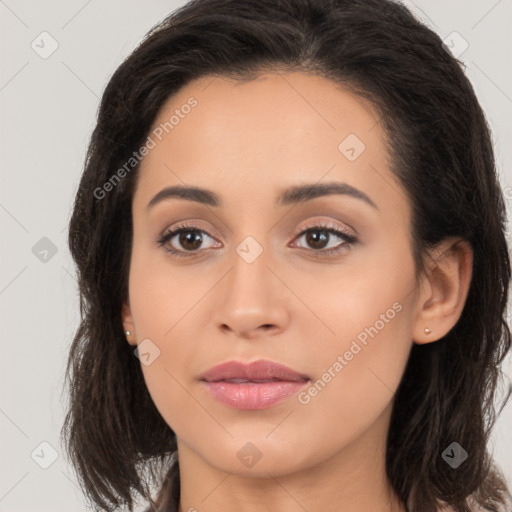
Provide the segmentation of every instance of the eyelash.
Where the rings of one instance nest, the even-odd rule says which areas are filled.
[[[326,257],[333,256],[354,245],[358,242],[357,238],[341,230],[337,226],[327,223],[313,226],[303,230],[294,237],[298,238],[312,231],[319,231],[328,233],[340,238],[344,241],[339,247],[332,249],[319,249],[321,250],[310,249],[315,253],[320,253],[320,257]],[[157,241],[158,246],[161,247],[173,256],[180,257],[191,257],[197,254],[199,251],[180,251],[172,248],[165,244],[175,236],[183,232],[198,232],[212,238],[207,232],[194,225],[183,223],[172,230],[164,232]]]

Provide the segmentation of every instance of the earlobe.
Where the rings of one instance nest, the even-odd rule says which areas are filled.
[[[427,263],[427,273],[423,277],[418,303],[418,311],[413,330],[413,341],[418,344],[423,344],[439,340],[444,336],[454,327],[461,315],[466,301],[471,281],[473,261],[473,253],[469,243],[459,238],[449,238],[440,243],[431,254],[431,259]]]
[[[135,330],[132,313],[128,301],[123,304],[122,311],[122,322],[124,333],[128,343],[133,346],[136,346],[136,339]]]

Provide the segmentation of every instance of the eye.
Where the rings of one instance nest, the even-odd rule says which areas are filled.
[[[306,229],[299,233],[297,239],[304,237],[307,244],[316,250],[312,251],[320,256],[331,256],[345,251],[358,242],[357,238],[341,230],[337,226],[330,224],[319,224]],[[328,247],[331,242],[335,242],[338,238],[338,243]]]
[[[198,250],[206,237],[213,240],[206,232],[195,225],[185,224],[181,224],[174,229],[165,232],[157,242],[158,246],[162,247],[170,253],[178,257],[186,257],[191,256],[198,252]],[[175,237],[177,237],[175,243],[181,247],[173,247],[172,242]]]

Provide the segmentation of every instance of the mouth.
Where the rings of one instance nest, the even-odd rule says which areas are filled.
[[[232,361],[215,366],[201,376],[200,380],[213,397],[223,404],[233,408],[252,410],[264,409],[284,400],[300,391],[310,380],[309,376],[275,362],[264,360],[260,360],[249,364],[245,364],[237,361]]]

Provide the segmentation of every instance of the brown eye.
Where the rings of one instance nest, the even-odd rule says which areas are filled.
[[[333,255],[349,249],[352,246],[358,241],[355,237],[340,230],[337,226],[329,225],[324,226],[320,225],[303,230],[297,237],[297,239],[304,237],[306,246],[304,248],[313,250],[321,255]]]
[[[167,251],[172,254],[179,257],[193,256],[199,253],[207,238],[213,239],[204,231],[196,226],[180,225],[175,229],[165,232],[157,242],[158,246],[163,247]]]
[[[178,235],[178,242],[181,246],[187,250],[193,251],[199,249],[202,242],[202,238],[201,234],[197,234],[200,232],[190,231],[181,231]]]

